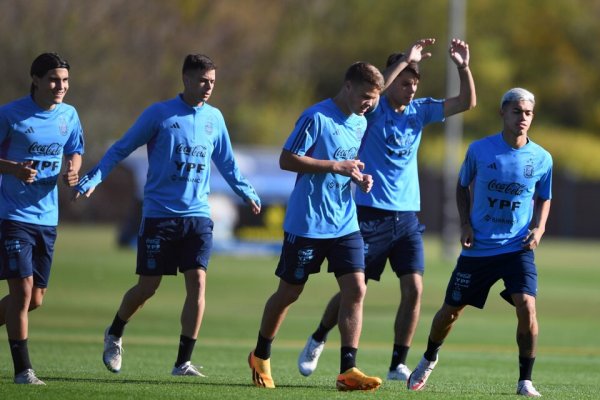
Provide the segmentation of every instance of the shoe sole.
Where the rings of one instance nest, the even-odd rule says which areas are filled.
[[[410,383],[413,373],[411,373],[411,374],[407,380],[406,382],[407,384],[407,389],[413,391],[419,391],[424,389],[425,385],[425,383],[424,383],[419,386],[414,385],[414,386],[411,387]]]
[[[356,386],[352,386],[348,385],[342,381],[337,380],[339,381],[336,381],[336,386],[337,390],[342,391],[371,391],[375,390],[379,388],[381,384],[379,383],[363,384]]]

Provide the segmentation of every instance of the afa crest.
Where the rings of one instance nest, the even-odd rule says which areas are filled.
[[[58,126],[59,132],[61,136],[65,136],[68,134],[68,130],[67,121],[63,118],[65,117],[60,116],[58,119]]]

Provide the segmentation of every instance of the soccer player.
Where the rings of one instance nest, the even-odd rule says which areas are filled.
[[[147,108],[125,135],[111,146],[95,168],[81,179],[77,188],[79,193],[89,196],[97,185],[106,178],[115,165],[140,146],[147,145],[149,167],[144,191],[143,214],[138,240],[137,266],[138,282],[126,292],[112,323],[105,332],[103,360],[108,370],[116,373],[120,371],[122,362],[122,338],[125,326],[135,314],[157,290],[164,275],[176,275],[178,269],[185,277],[186,296],[181,315],[181,332],[177,358],[171,374],[177,376],[204,376],[190,361],[204,313],[206,276],[212,245],[212,232],[213,228],[208,201],[211,160],[237,195],[249,205],[254,214],[258,214],[261,208],[259,198],[251,185],[241,174],[234,157],[228,132],[221,111],[207,103],[215,86],[216,66],[209,57],[199,54],[186,56],[182,67],[183,92],[172,99],[154,104]]]
[[[356,356],[362,325],[362,309],[365,292],[363,242],[356,217],[356,207],[352,197],[351,180],[363,191],[368,192],[372,186],[372,177],[361,172],[365,166],[356,156],[366,125],[365,113],[378,98],[384,83],[383,77],[377,68],[367,63],[357,62],[348,68],[341,90],[333,97],[313,105],[303,112],[283,147],[280,159],[280,168],[298,173],[295,186],[290,196],[284,222],[284,240],[280,259],[275,273],[279,278],[279,286],[266,302],[261,323],[256,347],[248,356],[254,384],[260,387],[275,388],[270,368],[271,345],[290,307],[298,298],[311,274],[318,273],[324,260],[328,259],[328,272],[334,273],[340,288],[340,307],[339,326],[341,338],[340,372],[335,386],[340,390],[371,390],[380,387],[381,378],[367,376],[356,368]]]
[[[483,309],[490,289],[498,280],[503,279],[505,289],[499,294],[517,309],[517,341],[519,353],[519,377],[516,394],[531,397],[540,397],[539,392],[534,387],[531,380],[536,353],[538,326],[536,315],[537,272],[534,260],[534,251],[539,245],[545,229],[551,203],[552,161],[551,155],[527,136],[534,114],[535,99],[533,94],[523,88],[512,88],[502,96],[500,112],[504,126],[501,132],[474,142],[470,145],[460,171],[457,189],[457,203],[461,224],[461,240],[462,250],[448,284],[444,303],[434,316],[425,353],[406,383],[410,390],[422,390],[438,360],[438,351],[464,309],[468,305]]]
[[[423,286],[424,260],[422,233],[424,229],[416,214],[420,209],[420,201],[417,154],[425,126],[474,107],[476,103],[475,87],[469,67],[470,54],[468,44],[458,39],[452,39],[449,50],[450,57],[457,67],[460,80],[459,94],[455,97],[438,100],[430,98],[414,98],[420,79],[418,63],[432,54],[423,52],[424,48],[433,44],[435,38],[417,40],[405,53],[394,53],[389,56],[385,73],[387,89],[372,111],[366,114],[368,127],[359,152],[359,157],[365,164],[364,172],[373,175],[374,189],[368,193],[356,192],[356,199],[359,224],[365,243],[365,279],[379,281],[387,261],[399,279],[401,300],[395,316],[393,349],[387,379],[406,381],[411,372],[406,365],[406,358],[418,323]],[[318,327],[309,338],[298,359],[298,367],[301,374],[308,376],[316,369],[319,357],[324,347],[328,332],[337,324],[340,296],[338,292],[329,302]]]
[[[78,173],[84,148],[83,131],[75,108],[62,102],[69,88],[69,63],[56,53],[43,53],[33,61],[30,71],[32,82],[29,95],[0,107],[0,278],[8,283],[8,295],[0,300],[0,325],[6,324],[7,334],[15,372],[14,383],[44,385],[35,373],[28,354],[28,312],[41,306],[48,286],[58,223],[58,195],[57,184],[64,158],[66,167],[62,176],[65,183],[70,186],[75,186],[79,179]]]

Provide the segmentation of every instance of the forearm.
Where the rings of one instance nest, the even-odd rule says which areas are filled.
[[[469,186],[465,187],[461,186],[458,182],[456,190],[456,200],[460,221],[461,226],[470,225],[471,194]]]
[[[18,165],[16,162],[8,160],[2,159],[0,159],[0,174],[14,174],[15,171]]]
[[[331,173],[335,172],[335,166],[336,162],[333,160],[323,160],[317,159],[307,156],[300,156],[283,149],[279,160],[281,169],[299,173]]]
[[[545,200],[537,198],[535,201],[534,212],[534,217],[532,221],[532,228],[536,228],[538,231],[545,232],[545,229],[549,214],[551,205],[551,200]]]

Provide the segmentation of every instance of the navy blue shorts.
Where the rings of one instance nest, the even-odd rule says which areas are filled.
[[[357,212],[360,229],[365,243],[365,273],[366,279],[379,281],[388,259],[392,269],[398,277],[407,274],[417,273],[423,276],[424,270],[424,251],[422,235],[425,229],[424,225],[420,224],[415,212],[402,212],[390,211],[364,206],[357,206]]]
[[[510,295],[520,293],[536,296],[537,292],[537,272],[534,260],[534,252],[530,250],[521,251],[484,257],[470,257],[460,256],[451,277],[446,291],[445,302],[450,305],[454,306],[471,305],[478,308],[483,308],[487,299],[490,289],[498,280],[503,279],[505,289],[500,294],[505,300],[514,305]]]
[[[348,273],[359,272],[364,272],[364,243],[359,231],[338,238],[324,239],[318,239],[302,237],[284,232],[284,240],[280,259],[275,274],[287,283],[294,284],[302,284],[306,283],[310,274],[318,273],[324,260],[328,259],[328,272],[332,272],[338,277]]]
[[[40,288],[47,288],[49,279],[57,231],[55,226],[46,226],[8,220],[1,220],[0,225],[0,280],[17,279],[32,276],[34,286]]]
[[[140,275],[156,276],[163,275],[176,275],[178,270],[183,273],[188,270],[201,268],[207,269],[212,247],[213,222],[210,218],[202,217],[181,217],[177,218],[143,218],[138,237],[137,265],[136,273]]]

